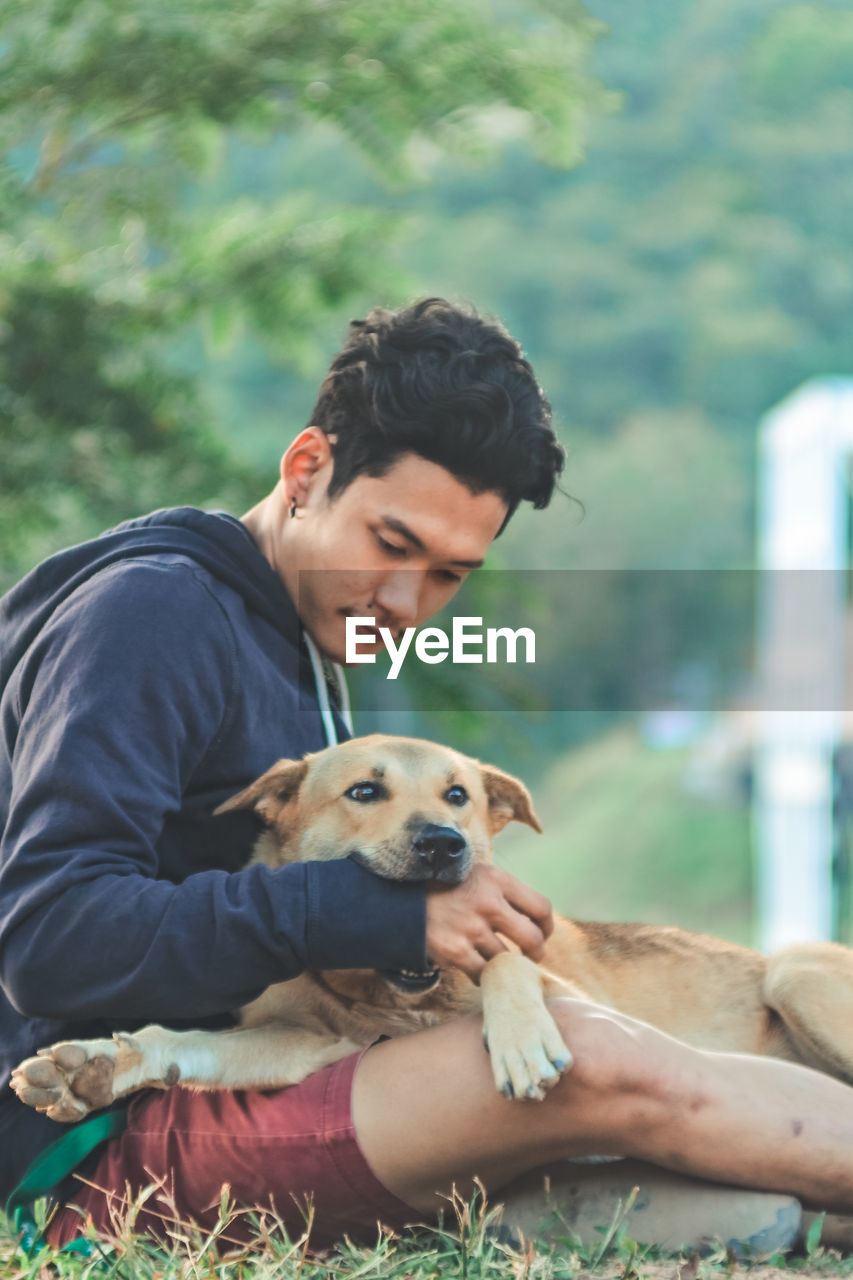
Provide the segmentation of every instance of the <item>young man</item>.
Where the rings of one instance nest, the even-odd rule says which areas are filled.
[[[311,422],[283,455],[279,484],[244,520],[185,509],[148,516],[47,561],[6,598],[0,616],[3,739],[0,778],[4,833],[0,869],[0,1041],[4,1073],[43,1044],[157,1022],[219,1026],[266,986],[310,968],[460,966],[475,978],[506,935],[537,959],[552,925],[548,901],[496,868],[480,868],[458,888],[384,883],[349,861],[270,868],[245,865],[257,828],[246,814],[213,820],[213,809],[281,756],[298,757],[347,732],[328,692],[319,657],[343,658],[346,616],[372,616],[395,632],[422,622],[448,601],[523,499],[544,507],[563,463],[545,400],[515,342],[497,327],[436,299],[396,313],[377,311],[355,326],[322,387]],[[554,1012],[576,1062],[542,1105],[511,1103],[496,1094],[476,1021],[465,1020],[384,1044],[320,1071],[298,1086],[269,1094],[175,1091],[142,1094],[130,1104],[127,1129],[90,1153],[81,1168],[96,1190],[66,1179],[55,1194],[84,1206],[99,1227],[109,1224],[109,1196],[163,1181],[139,1222],[156,1230],[159,1214],[213,1221],[224,1182],[240,1205],[273,1204],[293,1229],[302,1225],[295,1199],[313,1196],[317,1244],[385,1222],[396,1225],[433,1214],[454,1183],[464,1194],[477,1176],[493,1191],[548,1160],[603,1151],[635,1155],[710,1178],[792,1192],[826,1207],[853,1208],[853,1090],[783,1063],[700,1053],[609,1010],[561,1000]],[[59,1129],[7,1091],[0,1103],[0,1183],[7,1194]],[[80,1217],[64,1208],[50,1231],[58,1244],[77,1234]]]

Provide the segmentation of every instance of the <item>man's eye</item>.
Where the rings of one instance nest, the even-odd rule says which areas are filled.
[[[455,584],[460,584],[463,580],[463,576],[460,574],[451,570],[446,569],[442,570],[438,570],[439,576],[444,580]]]
[[[467,803],[469,798],[467,792],[464,787],[456,785],[449,788],[444,797],[447,802],[455,806],[461,806]]]
[[[385,789],[378,783],[362,782],[352,785],[343,795],[359,803],[369,803],[377,801],[385,797]]]
[[[379,546],[383,552],[396,558],[400,558],[406,556],[406,548],[396,544],[392,544],[380,535],[376,535]]]

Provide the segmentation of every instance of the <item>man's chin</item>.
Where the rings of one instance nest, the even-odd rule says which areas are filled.
[[[384,652],[385,646],[377,632],[375,640],[369,641],[360,637],[365,632],[360,632],[357,648],[358,657],[354,660],[347,661],[346,644],[346,633],[343,627],[334,626],[325,631],[321,629],[314,630],[308,629],[314,642],[325,657],[343,666],[352,668],[361,664],[365,656],[377,655]]]
[[[336,629],[335,637],[329,641],[334,647],[334,653],[329,649],[329,656],[342,665],[349,667],[361,665],[359,659],[379,655],[385,651],[385,645],[379,633],[379,627],[373,628],[363,624],[359,625],[356,642],[354,647],[358,656],[353,660],[347,661],[346,650],[346,618],[353,616],[368,616],[354,613],[350,610],[342,610],[340,615],[342,622],[341,630]]]
[[[379,655],[385,652],[385,644],[379,639],[374,643],[359,642],[358,649],[358,657],[353,660],[347,661],[347,658],[344,645],[344,652],[339,656],[334,656],[334,660],[344,666],[351,669],[364,663],[365,658]]]

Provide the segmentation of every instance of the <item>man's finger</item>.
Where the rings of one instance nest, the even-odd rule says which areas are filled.
[[[483,933],[474,940],[474,946],[476,950],[483,958],[484,962],[489,960],[508,949],[499,937],[493,932],[484,930]]]
[[[471,946],[467,951],[464,957],[457,963],[457,967],[463,970],[469,978],[478,985],[483,971],[491,956],[485,956]]]
[[[508,875],[506,884],[501,887],[504,896],[511,906],[535,923],[547,939],[553,931],[554,923],[552,906],[548,899],[542,894],[519,881],[514,877]]]
[[[546,936],[542,929],[526,915],[514,910],[508,904],[501,915],[501,920],[494,923],[494,928],[517,945],[525,955],[536,961],[541,960],[544,954]]]

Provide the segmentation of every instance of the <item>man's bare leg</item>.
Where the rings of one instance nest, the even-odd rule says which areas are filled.
[[[648,1026],[600,1007],[569,999],[548,1002],[574,1057],[575,1064],[543,1102],[508,1101],[496,1093],[477,1018],[465,1019],[376,1046],[363,1058],[353,1086],[353,1121],[366,1158],[382,1182],[401,1199],[427,1214],[436,1211],[453,1184],[466,1195],[478,1176],[492,1194],[529,1170],[556,1160],[596,1153],[629,1155],[699,1178],[790,1194],[817,1208],[853,1212],[853,1089],[816,1072],[776,1060],[697,1051]]]

